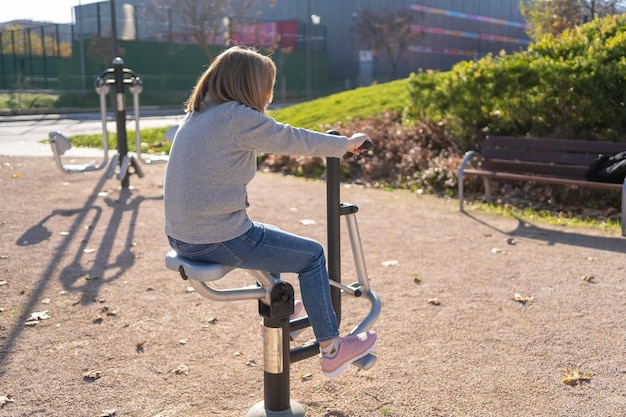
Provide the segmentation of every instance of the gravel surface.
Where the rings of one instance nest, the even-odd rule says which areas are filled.
[[[560,227],[491,214],[467,207],[467,214],[459,213],[457,200],[347,186],[342,187],[342,200],[359,205],[358,222],[372,289],[382,298],[382,313],[373,327],[378,333],[377,364],[367,372],[353,367],[334,379],[324,378],[315,357],[291,365],[291,398],[301,404],[310,416],[344,417],[363,416],[626,416],[626,237],[595,229]],[[256,301],[211,302],[188,290],[188,284],[164,266],[163,256],[169,249],[163,232],[162,193],[163,165],[144,166],[145,178],[131,177],[131,191],[121,192],[118,181],[102,178],[102,172],[71,175],[60,173],[51,158],[0,157],[0,416],[118,416],[175,417],[242,416],[263,397],[263,360],[261,332]],[[261,172],[250,187],[251,217],[326,242],[325,183]],[[343,298],[342,331],[347,332],[362,319],[370,305],[359,299]],[[351,282],[354,271],[344,230],[342,266],[343,282]],[[226,286],[249,285],[250,277],[240,270],[223,279]],[[312,338],[309,329],[294,340],[294,346]],[[296,277],[284,277],[297,288]]]

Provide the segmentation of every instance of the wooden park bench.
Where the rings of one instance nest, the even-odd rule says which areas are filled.
[[[615,154],[626,150],[626,143],[519,137],[501,137],[495,136],[487,138],[481,152],[467,151],[458,172],[458,191],[461,211],[463,211],[463,184],[465,175],[479,175],[483,180],[487,201],[491,198],[492,180],[531,181],[612,190],[621,190],[621,234],[626,237],[626,180],[621,184],[591,181],[585,180],[585,174],[591,163],[595,161],[599,154]],[[480,164],[477,168],[467,166],[474,160],[479,160]]]

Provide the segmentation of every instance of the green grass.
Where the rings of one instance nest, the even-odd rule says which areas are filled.
[[[168,127],[161,127],[159,128],[151,128],[141,130],[141,150],[143,153],[168,154],[171,147],[171,143],[165,139],[165,133]],[[102,133],[96,134],[76,135],[68,138],[73,146],[80,147],[102,148]],[[128,151],[136,151],[135,142],[135,131],[128,129],[127,134]],[[109,149],[117,149],[117,135],[111,132],[107,132]]]
[[[509,206],[500,205],[489,203],[473,202],[472,205],[480,210],[497,214],[501,216],[512,217],[527,221],[535,221],[556,226],[564,226],[575,228],[591,228],[598,229],[610,232],[621,233],[621,225],[619,220],[611,219],[601,220],[583,217],[579,217],[569,214],[558,215],[548,210],[536,210],[528,208],[521,209]]]
[[[4,94],[0,94],[0,109],[18,110],[40,108],[52,108],[60,95],[50,94],[43,94],[23,93],[13,92],[15,93]]]
[[[408,103],[407,80],[403,79],[382,84],[378,84],[338,93],[304,103],[270,111],[269,115],[280,122],[289,124],[293,126],[306,128],[314,130],[323,130],[325,125],[347,120],[365,118],[379,113],[386,110],[394,110],[401,112]]]

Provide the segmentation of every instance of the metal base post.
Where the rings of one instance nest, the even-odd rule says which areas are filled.
[[[290,400],[290,406],[287,410],[281,411],[274,411],[266,410],[264,401],[260,401],[251,408],[245,416],[246,417],[305,417],[305,411],[303,407],[297,402],[294,400]]]
[[[294,294],[293,287],[288,283],[280,281],[271,288],[269,305],[259,301],[259,313],[263,318],[264,370],[264,400],[254,405],[245,416],[247,417],[301,417],[305,415],[304,408],[298,403],[290,399],[290,316],[294,311]]]

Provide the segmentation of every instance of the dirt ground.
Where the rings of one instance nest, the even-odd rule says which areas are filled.
[[[459,212],[457,200],[355,187],[342,187],[342,200],[359,205],[358,222],[372,288],[382,300],[382,313],[373,327],[379,334],[376,366],[366,371],[352,367],[332,380],[322,375],[315,357],[291,365],[291,398],[301,404],[309,416],[343,417],[362,416],[626,416],[626,238],[600,230],[552,226],[497,216],[467,207],[467,215]],[[163,165],[144,166],[145,178],[131,177],[131,192],[120,192],[118,180],[104,178],[101,172],[69,175],[59,172],[51,158],[0,157],[0,416],[88,416],[179,417],[242,416],[263,397],[262,343],[256,301],[211,302],[188,290],[188,284],[164,266],[164,255],[169,249],[163,230],[162,193]],[[249,186],[252,218],[326,242],[325,183],[263,173]],[[342,330],[347,333],[370,308],[364,299],[343,298]],[[344,229],[342,268],[344,283],[351,282],[354,272]],[[251,284],[248,275],[236,270],[229,279],[232,287]],[[294,346],[310,339],[310,329],[294,341]],[[287,280],[297,288],[297,278],[286,276]]]

